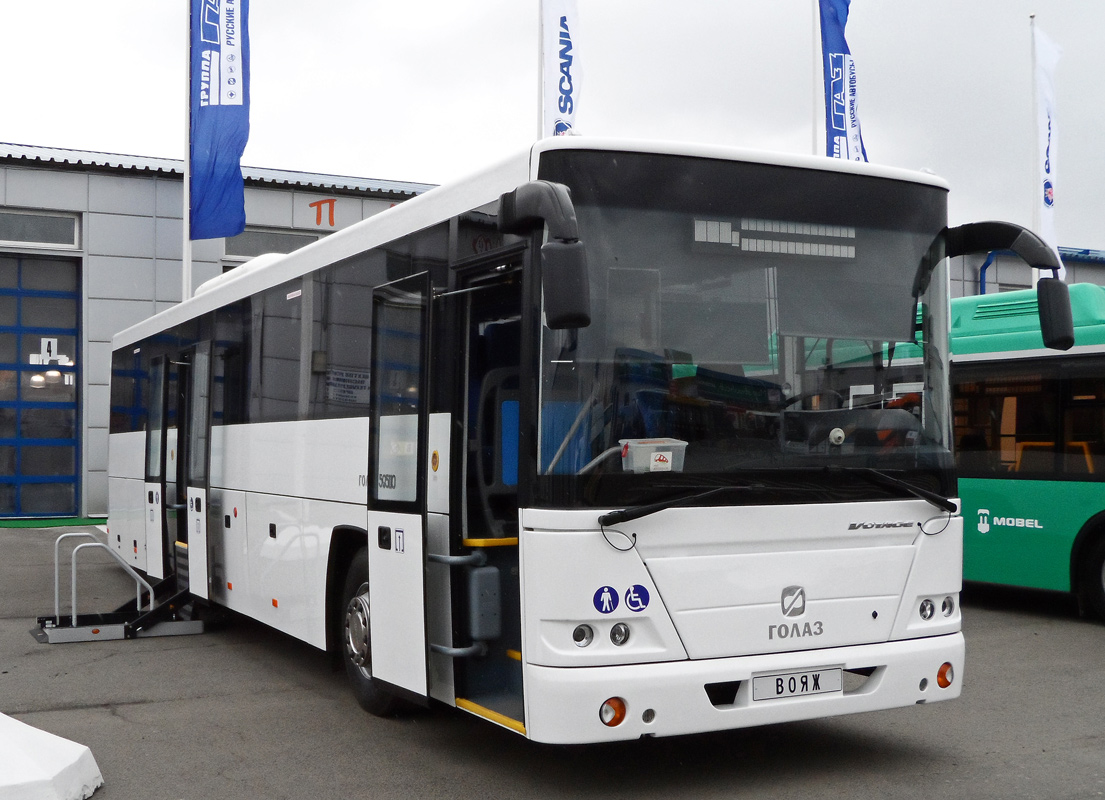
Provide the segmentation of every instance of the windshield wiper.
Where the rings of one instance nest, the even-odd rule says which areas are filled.
[[[928,502],[938,508],[949,513],[954,513],[958,510],[956,504],[939,494],[916,486],[883,472],[867,467],[826,466],[826,472],[841,472],[863,478],[874,484],[900,489]]]
[[[690,505],[716,494],[723,492],[752,490],[768,488],[763,484],[731,485],[712,488],[698,493],[631,508],[610,512],[599,516],[598,521],[601,527],[641,518],[666,509],[686,505]]]

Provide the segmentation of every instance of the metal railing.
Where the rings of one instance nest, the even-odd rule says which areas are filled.
[[[145,588],[149,595],[151,608],[154,600],[154,591],[152,586],[145,580],[117,553],[106,544],[100,541],[96,535],[89,532],[62,533],[56,540],[54,547],[54,625],[60,625],[60,574],[59,553],[61,541],[68,538],[89,538],[95,541],[81,544],[74,548],[71,555],[72,562],[71,573],[71,625],[76,628],[78,619],[77,608],[77,556],[79,551],[88,548],[97,548],[105,550],[136,582],[136,611],[142,611],[142,589]]]

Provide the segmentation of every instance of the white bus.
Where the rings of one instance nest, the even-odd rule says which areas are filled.
[[[700,732],[946,700],[959,696],[964,654],[960,612],[963,525],[956,511],[948,382],[948,282],[945,255],[994,247],[990,228],[946,229],[946,184],[931,176],[829,159],[759,154],[717,147],[595,140],[553,138],[466,181],[441,187],[286,256],[260,258],[201,286],[195,297],[119,334],[114,341],[110,450],[110,540],[135,568],[204,604],[229,608],[320,648],[341,652],[357,699],[370,713],[392,714],[405,704],[439,700],[546,743],[578,743]],[[842,398],[834,382],[833,348],[868,347],[872,386],[906,386],[918,397],[912,408],[868,408]],[[912,342],[919,355],[897,362],[883,356],[885,342]]]

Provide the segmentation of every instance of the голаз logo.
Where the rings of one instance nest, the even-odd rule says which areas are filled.
[[[1044,205],[1051,208],[1054,204],[1054,188],[1052,182],[1049,180],[1044,180]]]
[[[553,135],[557,136],[568,135],[572,129],[571,123],[563,119],[558,119],[554,122],[553,131]]]
[[[805,611],[806,600],[805,589],[800,586],[789,586],[782,591],[781,598],[781,606],[783,615],[788,618],[801,616]]]

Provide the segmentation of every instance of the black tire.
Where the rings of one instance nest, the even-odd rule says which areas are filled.
[[[1079,585],[1079,595],[1082,607],[1090,614],[1100,620],[1105,621],[1105,535],[1098,537],[1096,541],[1092,543],[1082,564]]]
[[[379,686],[373,679],[371,673],[371,651],[369,637],[368,561],[366,548],[360,548],[351,560],[344,584],[342,597],[340,627],[342,639],[342,660],[354,694],[359,704],[368,712],[377,716],[392,716],[402,708],[402,701]]]

